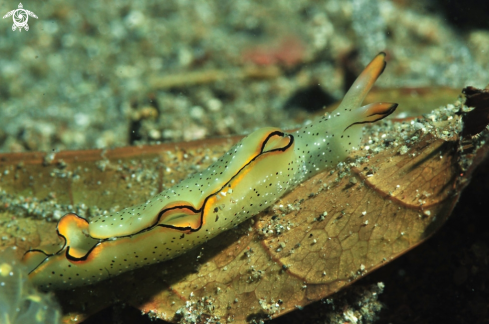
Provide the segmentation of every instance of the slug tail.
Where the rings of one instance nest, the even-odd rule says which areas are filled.
[[[87,220],[73,213],[69,213],[62,217],[58,223],[57,227],[58,235],[66,240],[66,246],[67,250],[66,255],[68,259],[75,260],[86,259],[88,255],[100,240],[95,239],[88,235],[88,228],[89,224]]]
[[[352,126],[359,124],[372,123],[382,119],[388,116],[393,113],[396,109],[398,105],[397,103],[372,103],[359,108],[355,113],[359,113],[362,117],[363,120],[351,124],[345,128],[345,131]]]
[[[26,252],[23,257],[23,263],[28,266],[29,273],[33,275],[52,257],[66,254],[66,257],[71,260],[85,260],[95,246],[99,243],[99,240],[91,238],[87,233],[88,223],[85,219],[74,214],[67,214],[59,220],[57,227],[58,236],[62,239],[60,243],[40,247],[35,249],[31,249]]]

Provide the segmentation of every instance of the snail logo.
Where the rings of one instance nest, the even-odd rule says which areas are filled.
[[[3,20],[4,19],[8,17],[13,16],[13,21],[12,30],[15,31],[18,27],[19,31],[21,31],[23,27],[27,32],[29,29],[29,27],[27,23],[28,21],[28,16],[30,16],[37,19],[38,17],[32,12],[28,10],[23,9],[23,7],[22,3],[19,3],[18,8],[7,13],[7,14],[3,16]]]

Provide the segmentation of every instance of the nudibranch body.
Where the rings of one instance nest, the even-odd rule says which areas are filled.
[[[275,203],[284,194],[308,178],[328,168],[334,167],[348,156],[353,149],[358,148],[363,130],[357,124],[374,122],[387,116],[395,110],[397,104],[377,103],[359,107],[366,95],[385,67],[384,53],[380,53],[362,72],[345,96],[340,106],[331,114],[317,119],[291,135],[276,128],[265,128],[257,130],[243,139],[204,171],[192,175],[173,187],[162,192],[143,203],[106,216],[98,216],[88,221],[74,214],[67,214],[58,222],[57,231],[63,242],[61,246],[41,247],[27,251],[23,260],[31,268],[30,277],[33,282],[44,289],[62,289],[94,283],[130,270],[176,257],[246,220]]]

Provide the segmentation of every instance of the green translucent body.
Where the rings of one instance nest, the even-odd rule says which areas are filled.
[[[365,96],[385,65],[383,55],[379,54],[359,77],[345,97],[341,105],[330,115],[316,119],[293,134],[289,134],[275,128],[259,129],[246,137],[205,170],[190,176],[178,184],[153,197],[146,202],[106,216],[95,217],[90,223],[76,215],[68,214],[58,224],[59,235],[65,239],[65,245],[49,250],[43,248],[28,251],[24,258],[31,270],[30,277],[35,284],[51,289],[63,289],[96,282],[136,268],[170,259],[180,255],[257,214],[273,204],[288,191],[315,174],[328,168],[334,167],[348,156],[352,149],[357,148],[361,140],[362,128],[354,124],[375,121],[391,113],[396,106],[389,104],[377,104],[359,107]]]

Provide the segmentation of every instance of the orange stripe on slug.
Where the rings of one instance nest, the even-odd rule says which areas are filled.
[[[247,174],[253,170],[253,166],[249,165],[247,167],[243,169],[240,173],[235,176],[230,183],[232,187],[233,186],[236,186],[245,178]],[[271,156],[278,155],[283,153],[283,151],[277,150],[275,151],[269,151],[261,155],[255,159],[254,163],[258,163],[261,159]],[[289,142],[290,144],[290,140],[289,138]]]
[[[199,210],[200,206],[194,206],[190,204],[186,201],[179,200],[179,201],[172,202],[167,204],[161,209],[162,211],[165,210],[177,208],[181,207],[182,208],[192,209],[192,208],[197,210],[198,208]]]
[[[272,136],[268,139],[266,144],[263,148],[262,153],[265,153],[269,151],[286,147],[290,142],[291,139],[287,136],[283,136],[283,132],[282,135],[277,134]]]
[[[58,234],[62,236],[66,239],[68,245],[70,234],[75,231],[86,231],[88,227],[88,222],[84,219],[75,214],[70,213],[62,217],[59,221],[57,227]]]
[[[361,86],[364,90],[359,93],[359,97],[365,97],[372,87],[375,82],[378,78],[383,72],[386,66],[385,58],[386,54],[384,52],[380,52],[365,68],[359,76],[355,81],[352,86],[352,88],[355,88],[362,84]]]
[[[215,209],[219,210],[218,204],[217,204],[219,201],[217,197],[220,193],[218,193],[213,195],[208,198],[204,207],[202,211],[202,225],[206,224],[209,217],[215,213],[213,213]]]
[[[282,132],[280,129],[276,128],[277,129],[267,128],[263,128],[265,129],[260,129],[255,132],[263,132],[263,134],[259,140],[259,142],[263,144],[261,145],[257,145],[255,151],[254,149],[254,154],[250,154],[247,160],[245,160],[242,164],[242,166],[245,166],[249,164],[251,160],[252,160],[259,156],[263,151],[266,147],[266,145],[265,141],[269,138],[271,133],[278,131],[278,132]],[[251,135],[254,133],[250,134]]]
[[[372,103],[362,107],[357,111],[365,116],[362,121],[355,122],[346,127],[345,131],[351,126],[360,124],[371,123],[378,121],[388,116],[393,113],[396,109],[398,105],[397,103]]]
[[[165,211],[157,224],[162,225],[168,225],[184,229],[185,228],[198,229],[201,225],[201,213],[199,212],[196,213],[190,209],[186,207],[180,207],[182,208],[177,208]],[[171,218],[180,215],[182,215],[177,218]]]
[[[76,265],[77,264],[81,264],[88,263],[95,259],[101,252],[104,247],[103,244],[99,244],[94,247],[90,252],[84,255],[81,255],[75,259],[73,258],[67,258],[69,262]],[[73,256],[73,253],[70,248],[69,255]]]
[[[44,272],[47,268],[51,267],[51,263],[57,261],[54,259],[51,260],[44,258],[42,263],[41,263],[29,273],[29,278],[33,278],[39,273],[40,273]],[[23,261],[24,262],[28,265],[28,262],[27,264],[24,258]]]
[[[370,117],[379,116],[385,117],[391,114],[395,109],[398,105],[399,104],[393,103],[373,103],[360,108],[360,109],[364,109],[366,114]]]
[[[57,229],[58,233],[66,242],[64,246],[67,248],[67,254],[72,258],[77,258],[75,259],[84,258],[92,250],[93,246],[99,242],[99,240],[93,238],[88,235],[88,229],[89,223],[83,218],[71,213],[62,217],[58,223]]]

